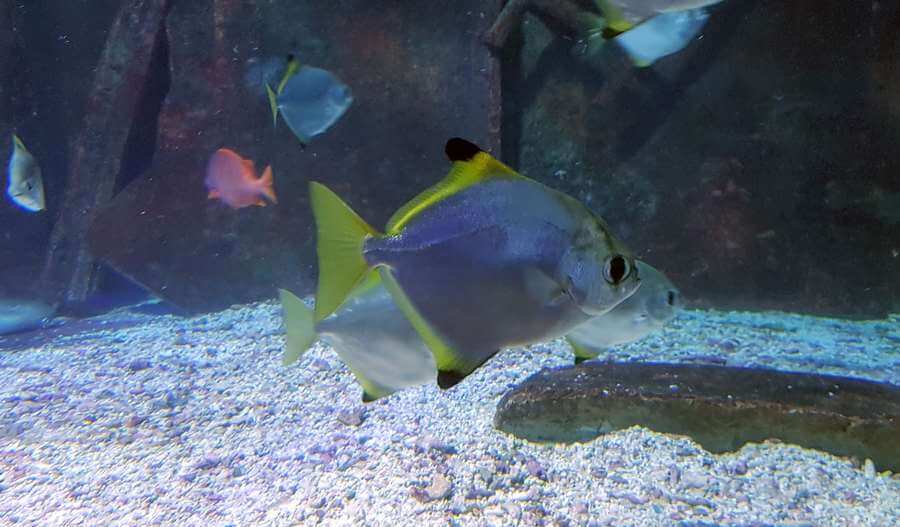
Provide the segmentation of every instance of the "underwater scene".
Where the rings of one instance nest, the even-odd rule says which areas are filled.
[[[0,146],[5,192],[0,198],[0,526],[458,526],[895,527],[900,525],[900,0],[0,0]]]

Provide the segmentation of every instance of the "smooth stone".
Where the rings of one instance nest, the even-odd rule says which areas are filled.
[[[638,425],[663,433],[687,435],[713,454],[737,450],[746,443],[774,439],[843,456],[872,459],[878,470],[900,471],[900,449],[895,448],[900,432],[900,386],[843,377],[747,368],[689,364],[587,362],[577,366],[541,371],[504,396],[498,404],[493,424],[499,429],[530,441],[567,443],[590,440],[605,433]],[[676,392],[669,388],[674,383],[680,387]]]

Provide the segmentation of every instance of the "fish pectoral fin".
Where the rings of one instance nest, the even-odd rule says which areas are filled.
[[[574,357],[575,364],[579,364],[584,361],[596,359],[599,355],[599,351],[591,349],[587,346],[579,342],[570,336],[566,336],[565,339],[572,349]]]
[[[294,363],[307,351],[318,338],[315,328],[313,311],[299,298],[285,289],[279,289],[279,296],[282,307],[282,317],[286,332],[286,344],[282,362],[285,367]]]
[[[208,193],[208,199],[217,199],[221,197],[221,192],[216,189],[210,189]]]
[[[315,309],[315,322],[320,321],[338,309],[356,287],[366,279],[370,267],[363,254],[363,246],[367,238],[380,236],[380,233],[370,226],[333,192],[323,185],[315,182],[310,182],[310,199],[317,230],[317,251],[319,275]]]
[[[479,148],[471,142],[458,138],[452,138],[446,143],[445,152],[453,164],[449,173],[444,179],[420,193],[391,216],[386,227],[387,234],[398,234],[410,220],[423,211],[443,200],[479,183],[494,179],[527,179]]]

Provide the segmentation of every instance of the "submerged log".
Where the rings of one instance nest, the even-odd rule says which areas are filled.
[[[606,433],[639,425],[655,431],[689,436],[710,452],[717,453],[736,450],[746,443],[775,439],[844,456],[872,459],[877,467],[900,472],[900,387],[844,377],[733,367],[652,363],[588,363],[577,366],[539,372],[503,397],[498,406],[494,421],[497,428],[522,438],[540,442],[567,442],[587,441]]]
[[[44,293],[48,298],[65,303],[84,301],[96,286],[96,265],[87,245],[87,231],[99,208],[112,199],[115,186],[126,144],[148,75],[152,54],[171,0],[128,0],[121,7],[113,23],[95,72],[93,84],[85,107],[83,128],[70,146],[70,165],[63,205],[51,235],[47,258],[41,281]]]

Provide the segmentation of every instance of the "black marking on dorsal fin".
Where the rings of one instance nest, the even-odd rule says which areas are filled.
[[[369,392],[364,391],[362,395],[362,402],[365,403],[369,403],[375,401],[377,398],[368,393]]]
[[[451,162],[462,161],[470,161],[477,154],[483,150],[473,143],[464,139],[457,137],[455,137],[448,140],[445,146],[445,154]]]
[[[574,364],[577,365],[589,360],[589,359],[585,357],[575,356],[574,360]]]

